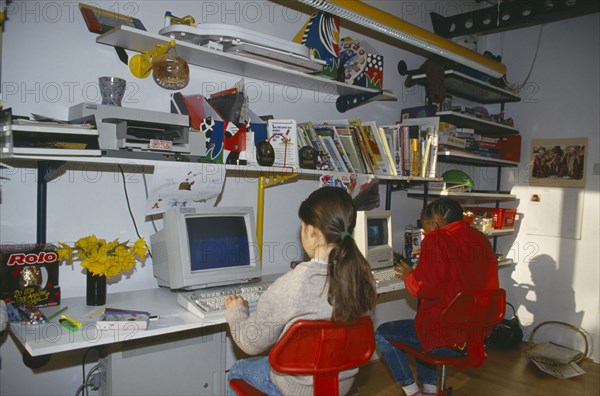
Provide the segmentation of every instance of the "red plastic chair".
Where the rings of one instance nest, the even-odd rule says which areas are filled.
[[[505,314],[506,297],[503,289],[466,291],[458,294],[441,313],[441,323],[444,327],[462,329],[466,331],[467,356],[452,357],[428,353],[412,348],[397,341],[391,341],[392,344],[409,354],[425,362],[442,367],[438,396],[448,396],[452,394],[452,388],[445,389],[446,383],[445,377],[447,365],[455,366],[459,369],[470,367],[477,368],[481,366],[485,358],[484,338],[492,327],[500,322]]]
[[[294,375],[312,375],[314,383],[313,390],[313,395],[335,396],[339,395],[339,387],[338,376],[339,372],[360,366],[368,361],[372,355],[375,348],[373,324],[370,317],[364,317],[348,324],[342,324],[324,320],[299,320],[293,323],[283,336],[274,346],[269,354],[269,361],[272,368],[279,373]],[[230,384],[231,388],[240,396],[249,396],[266,395],[241,379],[231,379]]]

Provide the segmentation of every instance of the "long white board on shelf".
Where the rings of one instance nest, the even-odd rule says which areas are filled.
[[[191,43],[175,40],[177,54],[182,57],[190,64],[219,71],[284,85],[291,84],[298,88],[312,90],[326,94],[341,95],[356,95],[366,93],[377,93],[381,94],[374,100],[394,101],[398,99],[390,92],[386,90],[382,91],[356,86],[276,65],[270,64],[253,59],[239,56],[210,49]],[[168,37],[121,25],[96,38],[97,43],[118,47],[139,52],[153,50],[157,44],[166,45],[172,40]]]
[[[223,51],[286,67],[292,67],[299,71],[308,72],[319,72],[327,62],[312,58],[308,47],[291,41],[234,25],[222,24],[200,24],[196,27],[178,24],[167,26],[159,31],[160,35],[206,47],[211,41],[223,45]]]

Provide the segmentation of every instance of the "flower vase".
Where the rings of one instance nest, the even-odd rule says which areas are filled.
[[[94,275],[88,271],[86,274],[86,304],[89,306],[100,306],[106,304],[106,277],[101,275]]]

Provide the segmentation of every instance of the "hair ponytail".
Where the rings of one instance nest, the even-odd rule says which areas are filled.
[[[356,211],[351,196],[339,187],[322,187],[311,194],[301,205],[299,209],[299,216],[304,223],[312,225],[319,229],[324,235],[326,242],[333,245],[328,260],[327,274],[328,290],[328,302],[333,306],[332,321],[348,322],[371,313],[376,305],[376,295],[375,284],[369,264],[357,247],[352,235],[356,222]]]
[[[328,294],[328,300],[333,307],[332,321],[348,322],[370,313],[374,309],[376,302],[376,295],[375,284],[371,270],[370,265],[359,250],[353,238],[350,237],[340,241],[330,252],[328,270],[328,276],[330,283]]]

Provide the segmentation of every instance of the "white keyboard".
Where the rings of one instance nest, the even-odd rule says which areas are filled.
[[[378,294],[382,293],[395,290],[404,289],[404,282],[397,277],[393,266],[389,266],[391,267],[386,267],[377,269],[373,269],[372,272],[376,282],[376,286]]]
[[[241,297],[247,301],[251,312],[255,310],[259,298],[272,282],[264,282],[238,284],[197,290],[190,292],[182,292],[178,293],[177,298],[178,303],[200,318],[207,319],[222,319],[224,316],[224,302],[227,297],[231,295],[236,295]]]

